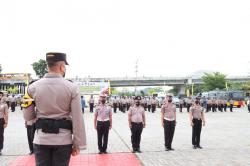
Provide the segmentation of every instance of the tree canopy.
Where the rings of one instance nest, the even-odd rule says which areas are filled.
[[[202,77],[203,83],[204,81],[203,89],[206,91],[214,90],[215,89],[219,89],[221,90],[226,88],[226,75],[223,74],[219,72],[215,72],[211,74],[207,73],[204,73],[206,74]]]
[[[33,69],[38,77],[41,78],[48,72],[46,61],[42,59],[41,58],[38,62],[34,62],[32,65]]]

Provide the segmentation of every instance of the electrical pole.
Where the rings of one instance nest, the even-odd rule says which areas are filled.
[[[137,93],[137,81],[138,77],[137,79],[138,73],[138,59],[136,60],[135,71],[136,76],[135,85],[135,96]]]

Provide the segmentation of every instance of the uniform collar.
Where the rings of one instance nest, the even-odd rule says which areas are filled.
[[[49,73],[45,74],[44,78],[63,78],[62,75],[55,73]]]

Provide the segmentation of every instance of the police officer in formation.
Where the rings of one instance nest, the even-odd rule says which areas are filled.
[[[229,102],[230,106],[230,112],[233,112],[234,100],[231,99]]]
[[[175,104],[172,103],[172,100],[173,94],[169,93],[166,96],[166,101],[163,105],[161,109],[161,120],[162,126],[164,129],[165,146],[165,150],[167,151],[171,150],[175,150],[172,147],[172,142],[174,134],[176,123],[176,108]]]
[[[35,101],[31,105],[24,109],[24,117],[25,121],[36,119],[36,129],[34,141],[34,150],[36,165],[43,166],[67,166],[69,163],[71,154],[74,156],[79,154],[81,149],[86,149],[86,138],[85,127],[82,114],[80,99],[80,92],[78,86],[64,78],[66,71],[66,65],[68,65],[65,53],[51,52],[46,54],[46,60],[48,67],[48,73],[41,79],[35,82],[28,87],[27,94]]]
[[[192,105],[192,101],[191,97],[188,97],[187,101],[186,102],[187,112],[189,112],[190,108]]]
[[[125,96],[123,96],[123,99],[122,97],[121,102],[122,112],[125,113],[126,111],[127,106]]]
[[[150,96],[147,100],[148,113],[149,112],[151,112],[152,104],[152,103]]]
[[[212,101],[212,112],[216,112],[217,110],[217,102],[214,98]]]
[[[141,105],[143,106],[145,111],[147,110],[147,101],[145,97],[143,97],[141,101]]]
[[[112,102],[114,111],[114,113],[116,113],[118,105],[118,101],[116,95]]]
[[[227,109],[227,100],[223,100],[224,110],[226,113]]]
[[[2,151],[4,142],[4,129],[7,127],[8,123],[8,106],[5,100],[4,101],[4,96],[3,92],[0,92],[0,155],[2,155]]]
[[[153,114],[156,110],[156,107],[158,103],[157,99],[154,97],[151,99],[152,108],[152,112]]]
[[[250,96],[247,101],[247,106],[249,114],[250,112]]]
[[[207,103],[206,112],[210,112],[212,107],[212,100],[209,98],[208,97]]]
[[[107,152],[108,139],[109,131],[112,127],[112,108],[106,104],[106,99],[107,95],[105,93],[101,93],[99,97],[99,101],[100,103],[97,107],[94,114],[94,127],[97,131],[98,143],[99,154],[103,154],[102,153],[106,154]]]
[[[144,108],[142,107],[140,101],[141,103],[141,98],[140,96],[136,96],[135,99],[135,105],[131,107],[130,108],[128,112],[128,119],[129,127],[131,131],[131,140],[133,151],[134,154],[136,152],[141,153],[140,146],[141,136],[143,129],[146,125],[146,121]]]
[[[196,98],[195,103],[191,108],[190,111],[190,123],[192,127],[192,140],[193,148],[195,149],[197,148],[202,149],[202,147],[200,145],[200,138],[202,125],[202,123],[204,127],[205,125],[204,109],[201,107],[200,103],[199,98]]]
[[[92,94],[89,101],[90,111],[92,113],[93,113],[94,105],[94,99]]]
[[[182,114],[182,110],[183,108],[184,102],[182,98],[180,98],[179,101],[179,110]]]

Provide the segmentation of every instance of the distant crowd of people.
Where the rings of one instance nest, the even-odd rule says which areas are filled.
[[[205,112],[217,112],[215,111],[225,112],[229,109],[230,112],[234,112],[233,111],[235,101],[233,100],[213,99],[202,97],[200,97],[200,102],[201,106],[205,109]],[[129,110],[129,108],[135,104],[135,96],[128,97],[126,96],[116,96],[111,98],[107,99],[107,103],[113,108],[114,114],[118,110],[124,113]],[[165,101],[166,103],[166,98],[158,98],[154,96],[150,97],[146,96],[148,97],[142,97],[140,103],[144,110],[150,112],[154,113],[156,110],[156,108],[161,108]],[[174,102],[175,106],[179,108],[179,112],[183,112],[183,108],[187,108],[187,112],[189,112],[191,107],[195,103],[195,99],[191,97],[184,98],[180,97],[176,103]],[[93,113],[94,107],[99,104],[98,103],[97,101],[96,103],[92,94],[88,102],[90,108],[90,112]],[[82,104],[82,109],[84,113],[84,109],[87,105],[84,96],[81,96]],[[246,104],[248,108],[249,113],[250,112],[250,108],[249,99]]]

